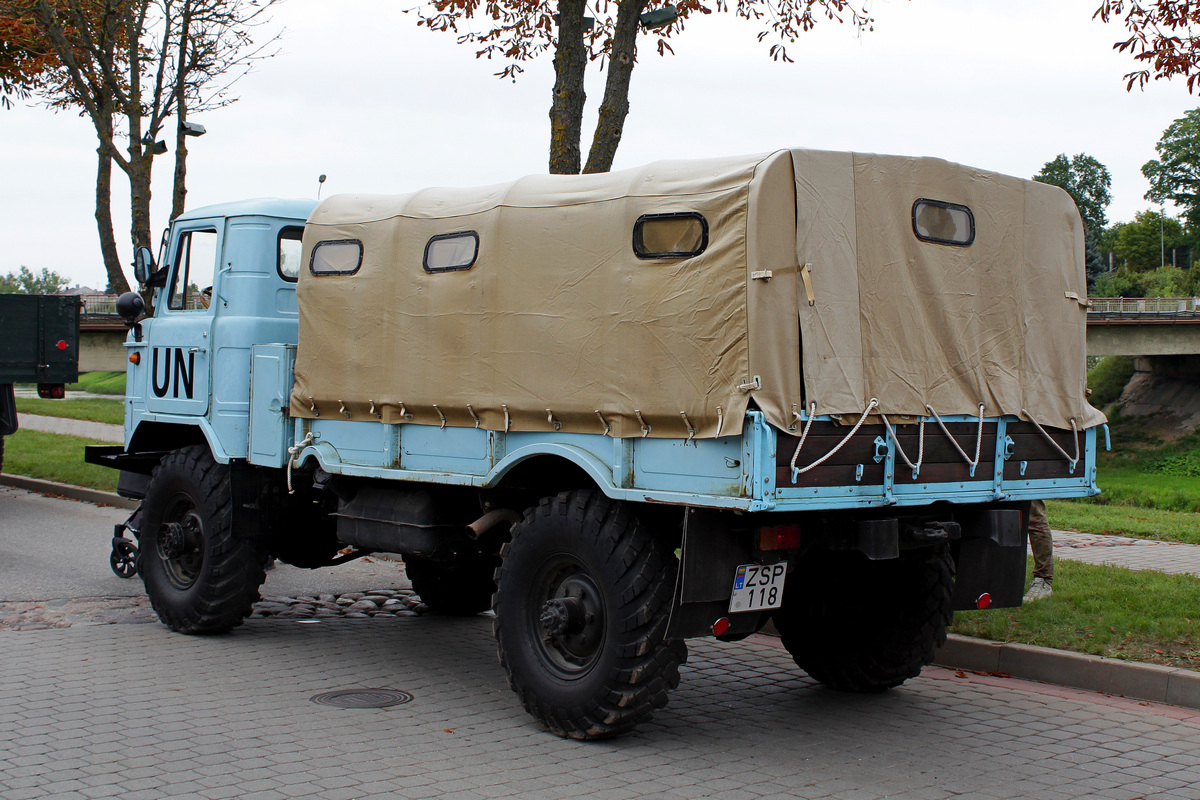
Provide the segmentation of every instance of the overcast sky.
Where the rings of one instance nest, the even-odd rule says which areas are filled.
[[[633,77],[631,111],[614,169],[667,158],[716,156],[796,147],[934,156],[1027,178],[1060,153],[1088,153],[1110,168],[1113,180],[1109,222],[1126,221],[1148,206],[1141,169],[1167,125],[1200,103],[1180,80],[1126,93],[1123,75],[1134,67],[1131,59],[1110,49],[1123,30],[1090,20],[1099,0],[875,0],[875,30],[857,36],[850,27],[824,23],[789,48],[796,64],[773,63],[751,26],[721,14],[694,21],[674,43],[676,55],[660,59],[647,43]],[[415,16],[400,13],[416,0],[287,0],[274,11],[275,25],[286,29],[279,53],[236,86],[237,104],[193,118],[209,131],[190,145],[188,208],[249,197],[314,197],[320,173],[329,175],[322,193],[353,192],[401,193],[433,185],[484,185],[546,170],[552,68],[548,58],[534,63],[515,83],[492,77],[501,64],[478,60],[451,36],[415,28]],[[0,174],[2,178],[0,272],[48,267],[81,284],[105,287],[93,215],[95,139],[89,122],[74,115],[27,107],[0,112]],[[154,230],[167,224],[172,160],[168,154],[156,163]],[[129,263],[127,190],[122,185],[113,202],[122,257]],[[592,68],[588,91],[592,113],[602,93],[602,75]]]

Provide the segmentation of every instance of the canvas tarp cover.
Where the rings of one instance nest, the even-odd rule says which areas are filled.
[[[751,398],[775,427],[796,430],[799,410],[816,401],[818,413],[858,416],[872,397],[888,415],[953,414],[1020,414],[1023,410],[1043,425],[1088,427],[1104,419],[1083,400],[1085,309],[1068,295],[1085,296],[1081,222],[1068,196],[1056,188],[930,159],[794,150],[746,157],[668,162],[605,175],[532,177],[483,189],[435,189],[402,196],[335,196],[318,205],[304,231],[305,264],[318,241],[361,240],[364,260],[354,275],[314,275],[303,269],[298,286],[300,325],[292,414],[510,430],[563,431],[677,438],[738,434]],[[634,224],[642,215],[696,212],[707,221],[709,245],[695,257],[638,259],[632,248]],[[976,240],[967,248],[919,241],[912,231],[912,205],[917,197],[962,204],[975,214]],[[429,274],[421,264],[430,238],[463,230],[478,234],[478,256],[470,269]],[[809,305],[800,266],[808,264],[814,303]]]
[[[318,241],[360,240],[365,254],[360,268],[352,275],[314,275],[305,269],[299,280],[300,330],[292,413],[300,417],[328,415],[399,422],[520,430],[602,433],[607,425],[612,436],[709,437],[739,433],[750,392],[738,387],[750,377],[746,267],[761,257],[785,268],[794,262],[794,205],[789,153],[686,162],[663,162],[624,172],[579,176],[531,176],[506,185],[476,189],[435,189],[402,196],[336,196],[321,203],[311,216],[304,235],[305,264]],[[635,223],[643,214],[702,214],[708,229],[708,247],[692,258],[638,258],[631,243]],[[463,231],[478,233],[478,256],[470,269],[429,274],[423,267],[424,250],[432,236]],[[767,177],[786,205],[780,220],[759,226],[749,197]],[[800,391],[796,359],[789,366],[795,395]]]
[[[934,159],[793,150],[798,209],[797,252],[800,264],[809,264],[815,304],[800,307],[806,402],[817,404],[817,412],[858,417],[875,398],[884,413],[893,415],[976,414],[981,403],[986,415],[1011,414],[1060,428],[1092,427],[1105,418],[1086,402],[1084,230],[1073,200],[1059,188]],[[967,247],[923,241],[913,233],[913,207],[919,198],[966,206],[974,216],[975,240]]]

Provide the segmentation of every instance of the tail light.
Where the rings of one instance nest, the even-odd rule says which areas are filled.
[[[801,546],[801,531],[799,525],[767,526],[759,529],[759,549],[765,551],[795,549]]]

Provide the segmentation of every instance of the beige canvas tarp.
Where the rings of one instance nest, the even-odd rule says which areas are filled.
[[[794,150],[798,212],[797,251],[799,262],[809,265],[815,304],[800,306],[806,402],[817,402],[817,412],[859,416],[874,397],[884,413],[897,415],[976,414],[981,403],[986,415],[1013,414],[1062,428],[1095,426],[1105,420],[1085,399],[1086,282],[1083,257],[1084,231],[1072,199],[1056,187],[932,159]],[[919,198],[967,206],[974,216],[975,236],[969,247],[920,241],[913,231],[913,206]]]
[[[927,403],[939,413],[1020,413],[1022,407],[1041,423],[1066,428],[1073,416],[1082,427],[1103,419],[1083,401],[1083,308],[1064,294],[1083,295],[1082,230],[1070,199],[1057,189],[933,160],[795,150],[755,156],[670,162],[605,175],[528,177],[506,185],[476,189],[437,189],[399,196],[334,196],[314,210],[304,234],[305,264],[320,241],[362,241],[363,261],[354,274],[300,275],[300,331],[292,414],[514,430],[609,432],[612,436],[705,437],[739,434],[747,405],[753,401],[776,427],[792,428],[806,402],[818,402],[818,413],[859,414],[873,396],[885,414],[922,414]],[[691,258],[638,258],[632,235],[639,217],[680,212],[702,215],[707,225],[708,246]],[[919,242],[911,230],[912,203],[917,196],[964,204],[974,211],[978,234],[969,248]],[[478,255],[469,270],[428,273],[422,264],[431,237],[467,231],[478,234]],[[660,229],[682,247],[694,244],[695,229]],[[809,263],[814,303],[809,306],[801,266]]]

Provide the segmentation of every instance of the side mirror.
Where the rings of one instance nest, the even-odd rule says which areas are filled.
[[[135,277],[139,284],[146,284],[150,279],[155,267],[153,255],[148,247],[139,247],[135,250],[134,261],[134,269]]]

